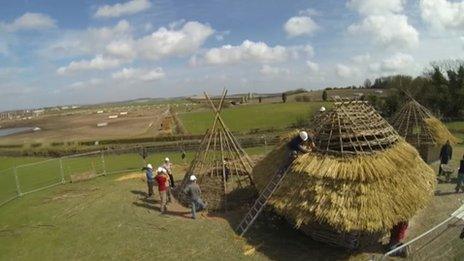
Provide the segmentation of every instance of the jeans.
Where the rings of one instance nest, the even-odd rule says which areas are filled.
[[[206,208],[206,204],[202,201],[202,199],[191,200],[191,206],[192,218],[195,219],[196,219],[196,212],[197,210],[200,211]]]
[[[150,197],[154,194],[153,189],[154,185],[154,181],[147,181],[148,193],[148,197]]]
[[[464,192],[464,173],[458,173],[457,182],[457,184],[455,188],[456,194],[460,190]]]

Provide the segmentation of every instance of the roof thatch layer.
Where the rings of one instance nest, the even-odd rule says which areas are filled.
[[[448,140],[453,144],[459,143],[459,139],[453,136],[442,122],[432,115],[430,111],[415,100],[411,98],[408,102],[404,104],[402,108],[395,114],[392,121],[392,125],[402,137],[406,139],[408,142],[417,147],[423,145],[442,145]]]
[[[420,157],[416,149],[400,138],[387,122],[367,103],[340,103],[319,121],[321,128],[316,131],[315,142],[319,151],[299,156],[291,165],[291,171],[287,173],[280,188],[274,193],[269,202],[279,214],[284,215],[298,227],[315,223],[326,224],[340,231],[385,231],[398,222],[412,217],[418,209],[425,207],[431,198],[435,184],[434,172]],[[261,190],[279,167],[284,165],[288,154],[287,142],[297,133],[293,132],[282,138],[281,144],[256,165],[253,171],[254,182]],[[331,134],[339,133],[337,138],[327,138]],[[332,122],[335,118],[338,125]],[[346,119],[349,114],[351,119]]]

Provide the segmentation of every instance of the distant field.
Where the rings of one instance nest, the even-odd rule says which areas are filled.
[[[246,132],[255,129],[283,129],[295,123],[300,119],[310,121],[311,115],[322,106],[330,106],[328,102],[291,102],[287,103],[279,103],[261,104],[243,105],[230,108],[224,109],[221,114],[226,124],[232,131],[241,132]],[[184,126],[190,133],[195,134],[205,133],[206,129],[211,127],[214,115],[210,109],[201,111],[178,114]]]

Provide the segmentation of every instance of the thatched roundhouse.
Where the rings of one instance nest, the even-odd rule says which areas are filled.
[[[456,144],[460,140],[453,136],[442,122],[432,115],[430,111],[412,98],[402,106],[402,107],[395,115],[392,120],[392,125],[399,134],[403,138],[417,149],[424,160],[429,163],[438,160],[441,146],[449,140],[451,144]]]
[[[403,140],[389,124],[366,102],[339,102],[319,118],[315,133],[315,143],[318,151],[302,155],[293,162],[280,187],[270,199],[269,204],[274,207],[277,213],[284,216],[297,227],[315,239],[344,247],[355,248],[363,245],[363,240],[375,241],[372,236],[386,231],[398,222],[409,219],[420,209],[427,205],[433,194],[435,179],[433,171],[420,157],[416,149]],[[254,167],[253,175],[257,188],[262,189],[278,168],[284,165],[288,153],[287,142],[297,133],[294,132],[283,138],[279,145]]]
[[[221,109],[227,92],[225,92],[218,106],[214,105],[205,93],[206,100],[209,101],[213,109],[215,117],[212,127],[205,133],[198,150],[187,171],[180,185],[175,188],[174,195],[184,206],[189,206],[190,202],[187,195],[184,194],[184,189],[188,184],[191,175],[195,175],[198,183],[202,191],[202,198],[208,205],[209,211],[229,209],[248,201],[255,196],[255,189],[251,174],[252,169],[254,165],[252,160],[242,148],[237,140],[233,135],[225,124],[220,114]]]

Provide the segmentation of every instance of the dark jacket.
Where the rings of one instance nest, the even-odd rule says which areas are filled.
[[[442,164],[447,164],[450,159],[452,158],[452,154],[453,150],[450,144],[444,144],[441,149],[440,154],[440,158],[442,162]]]
[[[299,135],[296,135],[288,144],[288,146],[290,150],[299,152],[304,153],[308,152],[308,151],[303,145],[304,142]]]
[[[195,182],[190,182],[185,188],[183,192],[192,200],[197,200],[201,198],[201,191],[199,185]]]
[[[460,167],[458,171],[459,174],[464,174],[464,159],[460,161]]]

